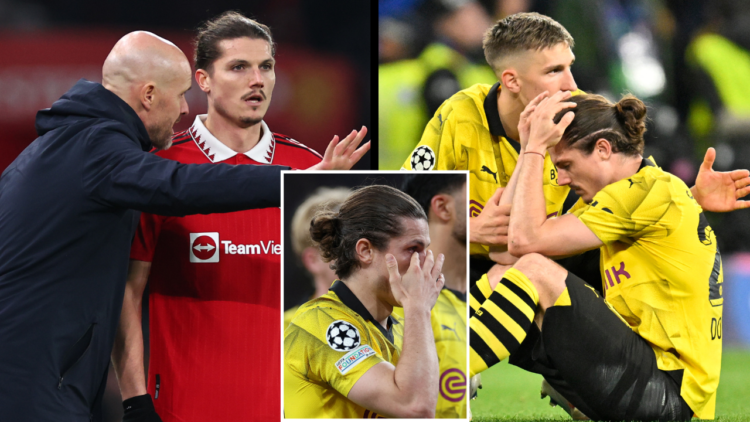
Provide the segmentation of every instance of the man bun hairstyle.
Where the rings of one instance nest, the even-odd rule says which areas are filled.
[[[540,50],[552,47],[564,42],[572,49],[574,45],[573,37],[560,23],[547,16],[533,12],[531,13],[520,13],[512,15],[500,20],[484,34],[483,47],[486,60],[498,75],[504,69],[502,65],[503,59],[513,54],[530,50]]]
[[[235,11],[227,11],[213,19],[206,22],[199,28],[195,43],[194,65],[196,69],[203,69],[211,73],[213,63],[224,53],[219,46],[220,41],[245,37],[252,39],[262,39],[267,41],[271,48],[271,55],[275,57],[275,46],[270,29],[266,26]]]
[[[578,104],[574,109],[564,109],[553,118],[557,124],[564,114],[571,110],[575,112],[575,117],[563,134],[560,144],[566,148],[572,147],[580,150],[588,155],[592,152],[598,139],[605,139],[611,143],[613,152],[629,155],[638,155],[643,154],[644,146],[644,134],[646,130],[646,121],[647,107],[641,100],[630,94],[623,97],[618,103],[614,104],[602,96],[593,94],[572,96],[568,101]]]
[[[318,247],[325,262],[331,262],[331,268],[341,280],[351,275],[360,265],[356,250],[356,243],[361,239],[367,239],[379,251],[386,250],[391,239],[400,236],[403,232],[402,218],[421,219],[427,221],[427,217],[421,207],[413,198],[393,187],[382,185],[370,185],[354,191],[341,206],[338,212],[323,210],[314,217],[310,224],[310,234],[313,241]]]

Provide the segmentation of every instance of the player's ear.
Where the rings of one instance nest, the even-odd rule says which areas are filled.
[[[367,239],[362,238],[358,240],[355,246],[355,251],[358,258],[361,264],[371,264],[374,258],[374,254],[375,250],[371,242]]]
[[[318,258],[319,254],[316,248],[312,247],[307,247],[302,251],[301,255],[301,259],[305,267],[309,272],[314,274],[319,260]]]
[[[148,82],[141,87],[139,94],[139,99],[142,105],[146,111],[150,111],[154,104],[156,100],[155,98],[156,94],[156,88],[154,82]]]
[[[203,92],[208,93],[210,92],[210,75],[206,70],[202,69],[197,69],[195,75],[195,79],[198,85]]]
[[[506,89],[511,92],[517,94],[519,93],[521,88],[520,83],[518,77],[518,73],[515,69],[511,68],[506,68],[501,74],[500,81],[503,89]]]
[[[599,156],[603,160],[608,160],[612,154],[612,147],[610,142],[603,138],[597,140],[595,145],[594,150]]]
[[[442,194],[438,194],[433,197],[430,202],[430,212],[443,223],[449,223],[455,214],[455,202],[450,195]]]

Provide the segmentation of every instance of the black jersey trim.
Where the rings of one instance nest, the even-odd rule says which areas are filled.
[[[647,158],[643,158],[641,163],[638,169],[639,171],[644,168],[647,167],[656,167],[654,163],[648,159]]]
[[[577,203],[580,197],[579,196],[573,189],[569,189],[569,192],[565,200],[563,205],[562,214],[564,214],[568,213],[573,206]]]
[[[172,146],[179,145],[192,141],[192,138],[189,137],[186,139],[175,142],[172,143]]]
[[[367,309],[357,297],[348,287],[345,283],[340,280],[336,280],[329,290],[334,292],[345,306],[346,306],[361,316],[366,320],[372,322],[375,327],[392,343],[394,343],[394,338],[392,330],[392,326],[399,323],[391,316],[388,316],[388,322],[387,320],[388,329],[383,328],[381,324],[377,322]]]
[[[497,136],[505,138],[512,147],[520,154],[520,142],[508,137],[504,129],[500,118],[498,104],[498,91],[500,87],[500,82],[496,82],[490,89],[487,96],[484,101],[483,106],[488,123],[490,132],[493,136]]]
[[[444,287],[444,290],[448,290],[449,291],[460,300],[464,302],[465,304],[467,301],[467,295],[465,292],[463,293],[456,290],[451,289],[446,287]]]

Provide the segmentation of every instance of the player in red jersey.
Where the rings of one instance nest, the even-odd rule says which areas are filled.
[[[230,421],[275,420],[280,417],[279,376],[280,348],[280,208],[269,208],[223,214],[166,217],[143,214],[132,248],[130,270],[118,333],[112,355],[122,394],[126,421]],[[228,12],[205,24],[198,34],[195,61],[197,83],[208,96],[208,115],[197,116],[190,129],[175,135],[171,149],[157,152],[161,157],[185,163],[276,164],[303,170],[321,161],[321,155],[290,138],[270,131],[263,119],[270,102],[275,82],[274,45],[268,27],[234,12]],[[150,280],[150,359],[147,383],[144,376],[143,339],[141,329],[141,303],[146,280]],[[357,145],[366,132],[364,128],[355,136]]]

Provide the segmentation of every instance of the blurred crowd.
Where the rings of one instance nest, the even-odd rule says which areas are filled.
[[[550,16],[564,25],[575,39],[573,72],[579,89],[615,100],[625,93],[632,93],[648,103],[650,119],[646,136],[646,155],[654,158],[658,165],[691,184],[708,146],[717,149],[716,171],[750,167],[750,4],[742,0],[514,0],[380,0],[378,21],[379,97],[379,161],[381,169],[399,169],[419,140],[427,122],[442,102],[454,93],[477,83],[494,84],[497,79],[485,61],[482,49],[483,33],[497,20],[514,13],[535,11]],[[708,215],[719,236],[721,249],[723,253],[750,250],[750,221],[745,210],[721,215]]]

